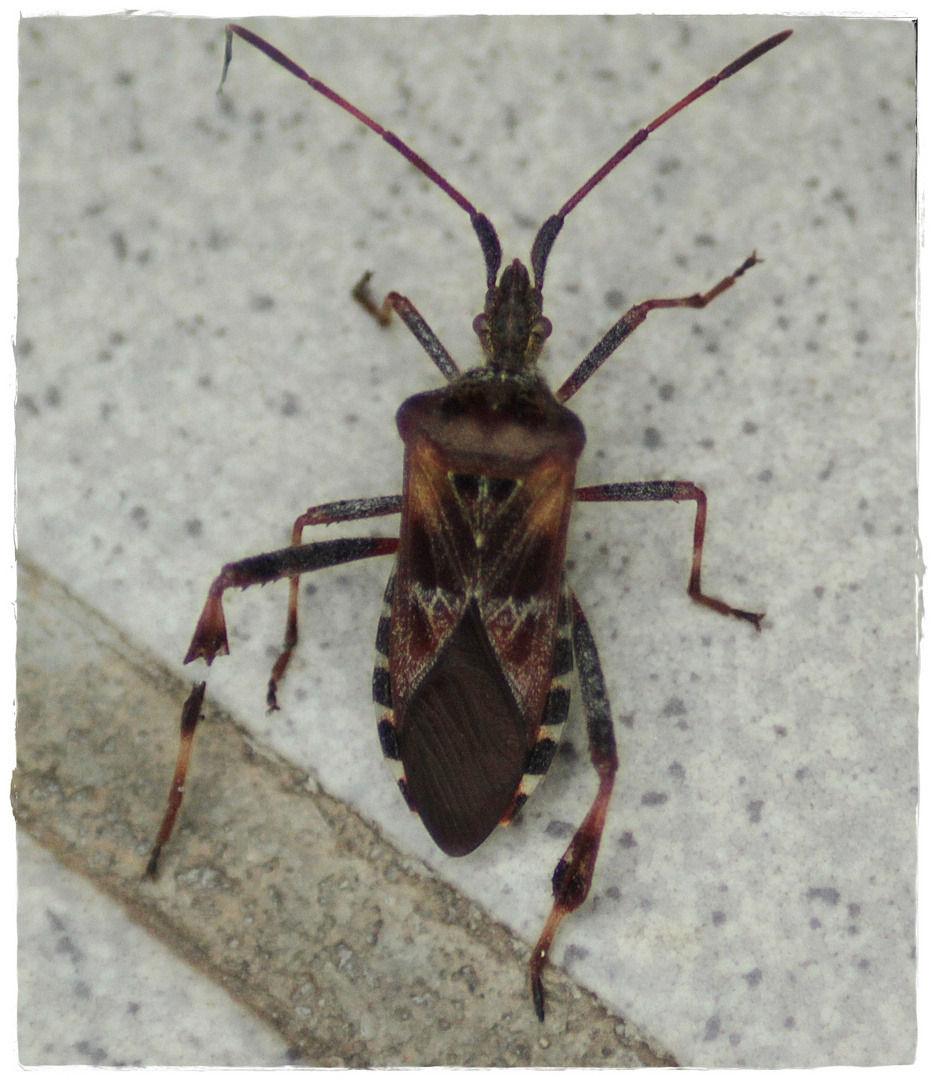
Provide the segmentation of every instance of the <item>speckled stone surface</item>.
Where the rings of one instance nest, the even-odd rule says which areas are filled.
[[[592,896],[559,937],[554,959],[689,1065],[766,1067],[905,1063],[914,1057],[914,904],[916,808],[914,30],[907,22],[850,19],[652,18],[254,22],[250,23],[413,145],[498,224],[507,256],[526,253],[536,229],[634,130],[760,39],[791,25],[795,37],[670,122],[571,214],[549,264],[546,309],[555,326],[544,368],[556,385],[629,303],[708,288],[755,249],[766,260],[705,312],[657,312],[572,402],[589,430],[578,482],[690,478],[710,498],[704,586],[729,601],[769,613],[762,634],[691,606],[686,596],[692,514],[688,507],[581,507],[571,533],[572,578],[601,646],[623,760]],[[477,356],[469,325],[482,304],[482,263],[466,216],[369,133],[248,49],[238,50],[224,99],[214,97],[223,42],[219,23],[113,18],[27,21],[21,26],[21,219],[18,434],[19,538],[23,551],[167,663],[183,656],[208,583],[224,561],[285,545],[293,518],[312,503],[400,490],[400,455],[392,415],[404,396],[437,385],[437,373],[402,326],[381,334],[346,298],[362,270],[410,297],[464,367]],[[381,762],[369,698],[372,643],[388,566],[373,563],[321,573],[303,594],[304,639],[275,717],[263,712],[263,684],[282,632],[286,590],[277,586],[230,600],[231,658],[215,665],[208,691],[256,733],[530,941],[549,908],[548,877],[595,789],[581,723],[520,822],[465,861],[445,860],[406,810]]]
[[[200,976],[143,930],[127,920],[122,910],[77,874],[69,873],[24,834],[20,836],[18,855],[19,883],[21,899],[18,925],[20,957],[19,1006],[19,1054],[22,1065],[85,1065],[112,1067],[149,1065],[182,1066],[196,1062],[204,1066],[282,1066],[290,1063],[285,1042],[206,977]]]

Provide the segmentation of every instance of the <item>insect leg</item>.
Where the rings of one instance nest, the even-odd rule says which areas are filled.
[[[578,908],[587,898],[591,884],[609,803],[618,767],[618,760],[610,707],[597,648],[584,613],[576,597],[571,593],[572,639],[586,717],[591,760],[599,778],[599,789],[590,810],[555,869],[552,880],[553,906],[530,960],[530,972],[533,1001],[538,1019],[544,1021],[544,994],[541,973],[557,930],[564,917]]]
[[[365,558],[394,553],[398,547],[398,538],[366,537],[324,541],[292,547],[248,558],[226,565],[210,587],[207,599],[185,658],[185,664],[201,657],[210,665],[216,656],[229,654],[222,600],[223,593],[229,588],[263,584],[308,572]]]
[[[400,317],[447,380],[451,381],[460,374],[460,370],[451,356],[410,300],[395,292],[388,293],[381,305],[376,302],[368,286],[373,274],[368,271],[363,276],[352,291],[352,296],[382,327],[390,326],[393,311]]]
[[[186,663],[201,656],[209,665],[216,655],[229,653],[222,602],[223,592],[228,588],[262,584],[314,570],[376,556],[395,553],[398,547],[398,538],[369,537],[326,541],[279,550],[226,565],[209,590],[209,595],[185,659]],[[146,867],[146,877],[156,877],[161,851],[171,834],[182,801],[194,734],[201,715],[206,683],[196,683],[182,709],[179,753],[165,813]]]
[[[316,525],[329,524],[400,513],[402,504],[401,496],[385,496],[376,498],[347,500],[311,507],[296,519],[292,532],[292,544],[295,548],[301,545],[304,528]],[[291,577],[287,621],[283,649],[272,670],[267,689],[267,706],[270,711],[278,710],[277,689],[287,669],[294,649],[298,641],[298,602],[299,574]]]
[[[145,875],[150,878],[156,878],[158,867],[158,862],[162,849],[169,838],[173,829],[176,816],[182,802],[195,728],[201,716],[201,709],[205,695],[206,683],[202,681],[194,686],[182,709],[180,742],[176,765],[168,799],[167,807],[147,864]]]
[[[754,252],[731,274],[724,278],[707,293],[696,293],[686,297],[650,299],[634,306],[618,320],[570,375],[556,393],[558,400],[563,403],[573,396],[618,347],[647,317],[652,310],[664,308],[688,307],[697,309],[705,307],[734,284],[745,272],[761,261]]]
[[[759,630],[764,613],[755,613],[735,608],[701,591],[702,552],[706,525],[707,500],[704,491],[692,483],[685,481],[644,481],[639,482],[600,485],[577,489],[574,497],[579,501],[595,502],[612,501],[617,502],[640,501],[675,501],[692,500],[696,502],[692,565],[688,588],[688,593],[692,600],[721,614],[728,615],[750,622]]]

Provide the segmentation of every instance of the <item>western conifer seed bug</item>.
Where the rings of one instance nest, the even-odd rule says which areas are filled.
[[[403,493],[316,505],[296,518],[290,547],[227,564],[213,583],[185,659],[211,661],[229,651],[222,602],[224,591],[288,578],[290,587],[284,647],[270,674],[266,702],[272,710],[298,638],[298,590],[300,574],[376,556],[395,555],[377,633],[373,688],[382,752],[395,768],[401,794],[445,854],[466,856],[518,811],[550,765],[568,714],[572,675],[577,668],[598,792],[553,874],[553,906],[530,959],[531,992],[537,1016],[544,1020],[543,968],[559,924],[588,896],[618,764],[613,725],[597,648],[582,608],[566,580],[564,566],[569,518],[574,502],[693,501],[696,507],[688,595],[697,603],[760,628],[761,614],[735,608],[701,590],[701,567],[706,515],[705,492],[687,480],[626,482],[575,488],[576,465],[586,442],[582,421],[564,405],[654,309],[706,307],[760,261],[755,253],[705,293],[643,300],[618,319],[554,393],[536,367],[552,325],[543,312],[543,285],[548,255],[569,213],[656,129],[698,98],[783,42],[791,30],[772,35],[708,79],[635,134],[542,225],[531,249],[531,272],[516,258],[499,274],[502,252],[493,224],[411,148],[253,32],[233,24],[227,30],[222,86],[230,64],[234,35],[246,41],[378,134],[465,211],[478,238],[486,269],[485,307],[472,323],[483,352],[482,366],[462,371],[408,298],[391,291],[380,305],[371,296],[366,274],[352,295],[384,327],[398,314],[446,379],[447,386],[408,398],[398,410],[397,425],[405,448]],[[206,690],[196,683],[182,711],[180,749],[167,807],[147,868],[153,877],[181,803],[191,747]],[[401,514],[399,537],[338,539],[302,544],[306,527]]]

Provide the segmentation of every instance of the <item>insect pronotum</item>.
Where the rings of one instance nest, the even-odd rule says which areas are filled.
[[[585,443],[583,424],[565,404],[654,309],[707,307],[759,261],[755,253],[705,293],[644,300],[621,316],[553,393],[536,367],[552,325],[543,313],[543,286],[548,255],[569,213],[655,130],[688,105],[787,39],[791,30],[772,35],[712,76],[635,134],[541,226],[531,250],[531,272],[516,258],[501,271],[501,245],[492,223],[409,146],[242,25],[227,28],[222,86],[231,61],[233,36],[243,39],[373,130],[467,212],[480,244],[486,270],[486,303],[472,325],[482,346],[483,365],[462,372],[409,299],[391,291],[380,305],[369,294],[369,273],[354,288],[353,297],[384,327],[398,314],[448,381],[444,388],[412,396],[398,409],[397,424],[405,448],[403,494],[314,505],[295,520],[290,547],[227,564],[212,584],[185,660],[212,659],[229,651],[222,602],[224,591],[289,578],[290,590],[284,646],[267,683],[267,705],[277,709],[277,693],[298,640],[298,587],[300,574],[376,556],[396,555],[377,632],[373,695],[379,709],[378,732],[384,755],[396,767],[400,792],[445,854],[465,856],[516,814],[552,761],[569,708],[571,678],[576,664],[586,716],[590,755],[600,783],[591,807],[553,873],[553,906],[530,959],[531,992],[538,1019],[544,1020],[543,968],[559,924],[588,896],[618,764],[611,713],[598,654],[586,617],[564,574],[568,521],[574,502],[690,501],[696,505],[689,597],[697,603],[760,628],[761,614],[738,609],[702,591],[701,570],[706,511],[705,492],[687,480],[626,482],[575,488],[576,465]],[[206,692],[204,682],[194,685],[182,711],[180,750],[166,810],[146,871],[153,876],[180,807],[192,741]],[[301,543],[307,527],[401,513],[400,535]]]

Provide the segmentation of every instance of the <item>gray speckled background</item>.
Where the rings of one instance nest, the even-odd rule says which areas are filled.
[[[549,262],[547,311],[555,326],[544,368],[555,385],[629,303],[708,288],[756,248],[766,261],[705,312],[657,312],[573,401],[590,435],[579,482],[682,477],[704,486],[711,501],[704,581],[710,592],[769,614],[762,635],[692,606],[685,596],[692,517],[688,507],[581,507],[571,532],[572,579],[599,640],[624,758],[592,895],[558,940],[554,958],[690,1065],[759,1067],[902,1063],[914,1057],[914,899],[916,802],[914,28],[906,22],[828,18],[641,18],[254,21],[250,24],[401,135],[497,222],[507,257],[526,254],[537,226],[634,130],[761,38],[790,25],[796,36],[671,122],[572,214]],[[402,326],[380,334],[346,298],[361,270],[410,297],[465,367],[477,355],[469,324],[482,303],[481,260],[467,218],[374,137],[247,48],[238,49],[225,100],[215,98],[223,35],[216,22],[110,18],[28,20],[21,27],[21,219],[18,436],[19,538],[23,550],[167,662],[182,657],[209,581],[223,561],[286,544],[293,518],[311,503],[400,490],[400,454],[392,417],[404,396],[437,385],[437,374]],[[446,861],[406,810],[381,762],[369,698],[372,643],[388,566],[369,563],[319,574],[304,605],[305,636],[275,717],[263,713],[263,688],[285,613],[283,586],[230,599],[231,659],[217,664],[209,688],[239,719],[531,941],[539,932],[565,824],[581,820],[594,790],[581,724],[521,821],[466,860]]]

